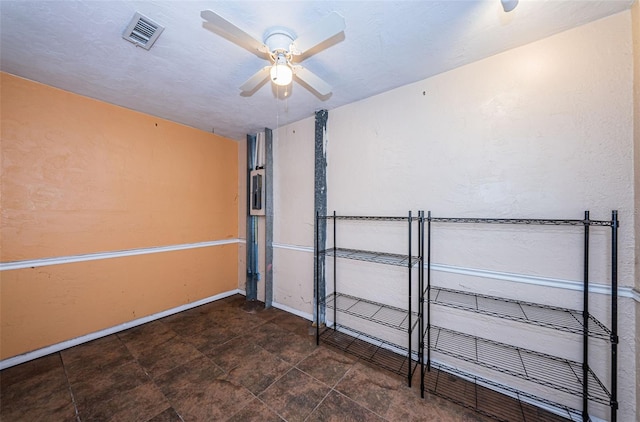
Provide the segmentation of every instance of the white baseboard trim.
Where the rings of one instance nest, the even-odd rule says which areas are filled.
[[[313,321],[313,315],[299,310],[288,306],[286,305],[275,302],[271,302],[273,307],[284,311],[300,317],[310,321]]]
[[[284,311],[303,318],[312,322],[313,318],[312,314],[307,313],[280,303],[272,301],[272,305],[273,307]],[[246,291],[244,290],[238,289],[238,293],[246,297]]]
[[[4,369],[57,352],[103,337],[122,331],[168,316],[193,308],[225,298],[237,294],[242,294],[239,288],[212,296],[193,302],[140,318],[112,327],[75,338],[6,359],[0,361],[0,370]]]
[[[217,246],[237,243],[241,243],[240,239],[226,239],[224,240],[217,240],[193,243],[133,249],[126,250],[85,254],[28,260],[13,261],[0,263],[0,271],[13,270],[46,266],[65,264],[88,261],[116,258],[175,251],[199,248]]]

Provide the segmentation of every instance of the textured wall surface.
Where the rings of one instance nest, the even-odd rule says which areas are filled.
[[[635,283],[634,162],[633,55],[630,12],[625,12],[368,99],[329,111],[328,136],[328,210],[344,214],[403,215],[410,209],[431,209],[435,216],[461,217],[580,218],[590,209],[592,219],[609,220],[613,209],[619,210],[622,225],[619,234],[619,282],[625,293],[620,301],[619,382],[620,420],[636,420],[636,303],[631,297]],[[580,281],[582,277],[582,231],[567,228],[494,226],[437,227],[433,262],[467,272],[467,276],[438,270],[433,276],[436,284],[518,299],[581,309]],[[580,360],[581,346],[576,342],[507,323],[444,312],[438,323],[455,325],[467,332]],[[340,280],[352,294],[396,304],[406,295],[405,276],[352,261],[339,263]],[[606,293],[610,280],[610,229],[591,229],[591,281],[602,293],[591,294],[591,311],[606,324],[610,323],[610,296]],[[338,234],[342,246],[397,252],[407,247],[404,232],[396,236],[389,227],[344,227]],[[301,277],[312,283],[308,273],[296,270],[299,260],[278,270],[287,277],[274,280],[281,297],[292,297],[311,288],[299,286]],[[609,357],[605,341],[592,347],[593,366],[606,385],[609,381]],[[293,128],[312,127],[304,121],[280,129],[279,158],[286,157],[298,148],[291,133]],[[301,209],[310,209],[311,198],[289,191],[278,200]],[[298,224],[300,234],[307,232],[309,220],[280,215],[280,225]],[[298,183],[311,187],[310,169],[289,170],[299,175]],[[596,405],[590,409],[594,416],[608,418],[608,408]],[[313,246],[311,231],[300,245]],[[362,281],[348,285],[349,278]]]
[[[2,91],[2,210],[1,261],[8,262],[237,239],[238,235],[237,170],[237,143],[215,135],[52,88],[3,73],[1,77]],[[234,289],[237,285],[237,248],[234,244],[147,255],[2,271],[1,292],[2,359],[10,357]]]
[[[635,254],[636,258],[635,267],[635,285],[636,291],[640,291],[640,257],[640,225],[640,182],[640,2],[636,1],[631,11],[633,34],[634,68],[634,194],[635,204],[634,223],[636,240],[635,245]],[[640,327],[640,303],[636,302],[635,307],[636,323],[636,327]],[[636,388],[636,408],[640,407],[640,388]],[[636,368],[640,368],[640,354],[636,352]],[[640,386],[640,371],[636,371],[636,386]],[[640,351],[640,338],[636,335],[636,351]]]
[[[313,248],[315,215],[314,206],[314,138],[315,117],[311,117],[274,131],[274,216],[274,301],[310,315],[313,309],[313,254],[308,251]]]

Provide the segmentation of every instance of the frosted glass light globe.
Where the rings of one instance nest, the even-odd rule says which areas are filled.
[[[270,74],[272,82],[280,86],[286,86],[290,84],[292,80],[293,73],[291,67],[286,64],[280,64],[276,63],[271,67]]]

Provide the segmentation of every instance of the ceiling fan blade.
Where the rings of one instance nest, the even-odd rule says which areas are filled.
[[[203,22],[203,27],[213,32],[223,36],[229,40],[255,54],[262,58],[270,52],[267,46],[250,35],[240,28],[216,13],[210,10],[205,10],[201,12],[201,17],[208,22]]]
[[[321,96],[326,96],[330,95],[332,89],[330,85],[315,74],[302,66],[299,65],[294,67],[294,75],[302,82],[310,88],[315,91]]]
[[[242,86],[241,84],[240,90],[244,93],[252,93],[258,89],[269,77],[271,66],[265,66],[248,79]]]
[[[295,55],[301,55],[321,43],[343,32],[345,28],[345,21],[343,17],[336,12],[333,12],[315,24],[295,40],[294,39],[292,53]]]

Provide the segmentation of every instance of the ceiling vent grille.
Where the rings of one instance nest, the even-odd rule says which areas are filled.
[[[149,50],[160,35],[164,29],[164,27],[136,11],[131,21],[123,33],[123,38],[147,50]]]

